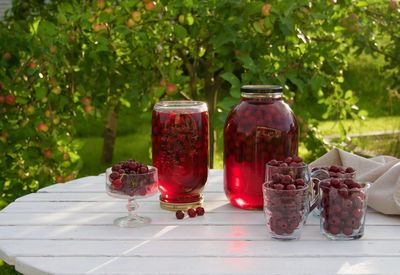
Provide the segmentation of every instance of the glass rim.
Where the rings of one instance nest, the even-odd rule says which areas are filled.
[[[312,169],[324,170],[325,171],[330,172],[329,170],[323,169],[328,166],[315,166],[313,167],[309,167]],[[348,174],[355,175],[357,171],[356,172],[355,168],[353,172],[346,172],[342,174]],[[342,165],[335,165],[338,167],[344,168],[348,168],[348,165],[347,167]],[[338,173],[340,173],[339,171]]]
[[[368,190],[371,186],[371,182],[356,182],[358,183],[362,186],[359,188],[358,187],[352,188],[348,188],[349,191],[353,189]],[[329,187],[320,185],[319,187],[322,189],[326,190],[333,189],[340,190],[337,188],[333,187],[329,186]],[[333,179],[345,180],[348,178],[329,178],[319,181],[322,182]]]
[[[266,168],[269,167],[274,167],[278,169],[296,169],[305,168],[309,169],[309,165],[305,163],[304,165],[296,166],[289,166],[289,165],[285,167],[282,167],[271,165],[267,163],[266,164]]]
[[[181,100],[172,100],[170,101],[163,101],[157,102],[154,106],[154,110],[157,111],[169,111],[173,110],[192,111],[201,112],[208,111],[208,108],[206,103],[201,101]]]
[[[158,169],[156,167],[149,165],[145,165],[148,167],[149,171],[145,173],[139,174],[127,174],[125,175],[138,176],[146,176],[158,173]],[[113,168],[111,167],[110,167],[106,169],[106,175],[109,174],[110,174],[114,171],[110,170]]]

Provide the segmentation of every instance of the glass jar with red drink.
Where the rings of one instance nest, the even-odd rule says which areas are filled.
[[[153,164],[158,170],[159,177],[160,203],[161,207],[168,210],[184,210],[202,205],[202,191],[207,180],[208,174],[208,111],[206,103],[197,101],[164,101],[156,104],[153,111],[152,120],[152,150]]]
[[[263,203],[262,185],[265,180],[265,173],[266,163],[272,159],[283,160],[287,157],[297,155],[298,149],[298,125],[293,112],[283,100],[282,95],[282,87],[273,85],[246,85],[241,88],[241,100],[232,110],[226,120],[224,130],[224,186],[225,192],[232,205],[244,209],[262,209]]]

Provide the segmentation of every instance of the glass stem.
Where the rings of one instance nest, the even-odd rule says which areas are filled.
[[[139,206],[135,200],[134,198],[130,198],[129,200],[128,198],[127,208],[128,212],[128,216],[133,219],[137,219],[138,217],[135,211]]]

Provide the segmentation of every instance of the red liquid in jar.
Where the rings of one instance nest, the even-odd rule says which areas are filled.
[[[201,200],[201,192],[207,180],[208,174],[208,114],[206,111],[200,112],[186,112],[183,110],[164,110],[160,111],[154,110],[152,120],[152,147],[153,165],[158,168],[159,178],[159,189],[161,193],[160,200],[169,203],[186,203],[197,202]]]
[[[289,156],[297,155],[298,147],[298,126],[293,113],[287,104],[284,103],[281,97],[275,98],[268,98],[242,98],[240,103],[233,109],[226,120],[224,132],[224,186],[227,197],[234,206],[245,209],[261,209],[263,206],[263,200],[262,185],[265,180],[265,166],[267,162],[273,159],[282,160]]]

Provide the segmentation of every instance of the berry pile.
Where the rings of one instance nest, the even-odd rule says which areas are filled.
[[[355,174],[355,169],[351,167],[345,167],[334,165],[330,165],[332,166],[316,167],[315,167],[311,170],[313,171],[320,170],[324,170],[328,172],[330,178],[354,178]]]
[[[278,167],[275,174],[274,172],[267,183],[266,182],[264,209],[267,216],[267,225],[272,232],[277,235],[290,235],[296,230],[300,229],[306,217],[306,213],[308,206],[308,201],[307,197],[309,194],[307,186],[306,177],[304,173],[305,169],[298,169],[296,168],[305,165],[300,157],[291,157],[283,161],[279,161],[273,160],[268,163],[271,166]]]
[[[321,224],[325,233],[333,235],[343,234],[346,236],[362,235],[361,229],[362,230],[366,207],[366,195],[363,189],[363,184],[356,182],[353,179],[333,178],[324,180],[320,183],[321,191],[322,189],[321,210]]]
[[[133,160],[126,160],[112,166],[111,173],[107,173],[107,187],[109,192],[118,194],[123,195],[127,195],[131,197],[136,196],[143,196],[151,194],[157,192],[157,172],[154,167],[150,167],[137,161]]]
[[[284,161],[279,161],[274,159],[270,161],[267,163],[269,166],[282,167],[300,167],[306,165],[303,161],[301,157],[297,156],[292,156],[294,157],[288,157],[283,160]]]
[[[205,212],[204,208],[202,207],[197,207],[196,209],[190,208],[187,211],[188,216],[192,218],[198,216],[203,216]],[[176,218],[179,219],[183,219],[185,216],[185,212],[181,210],[177,210],[179,211],[176,211]]]

